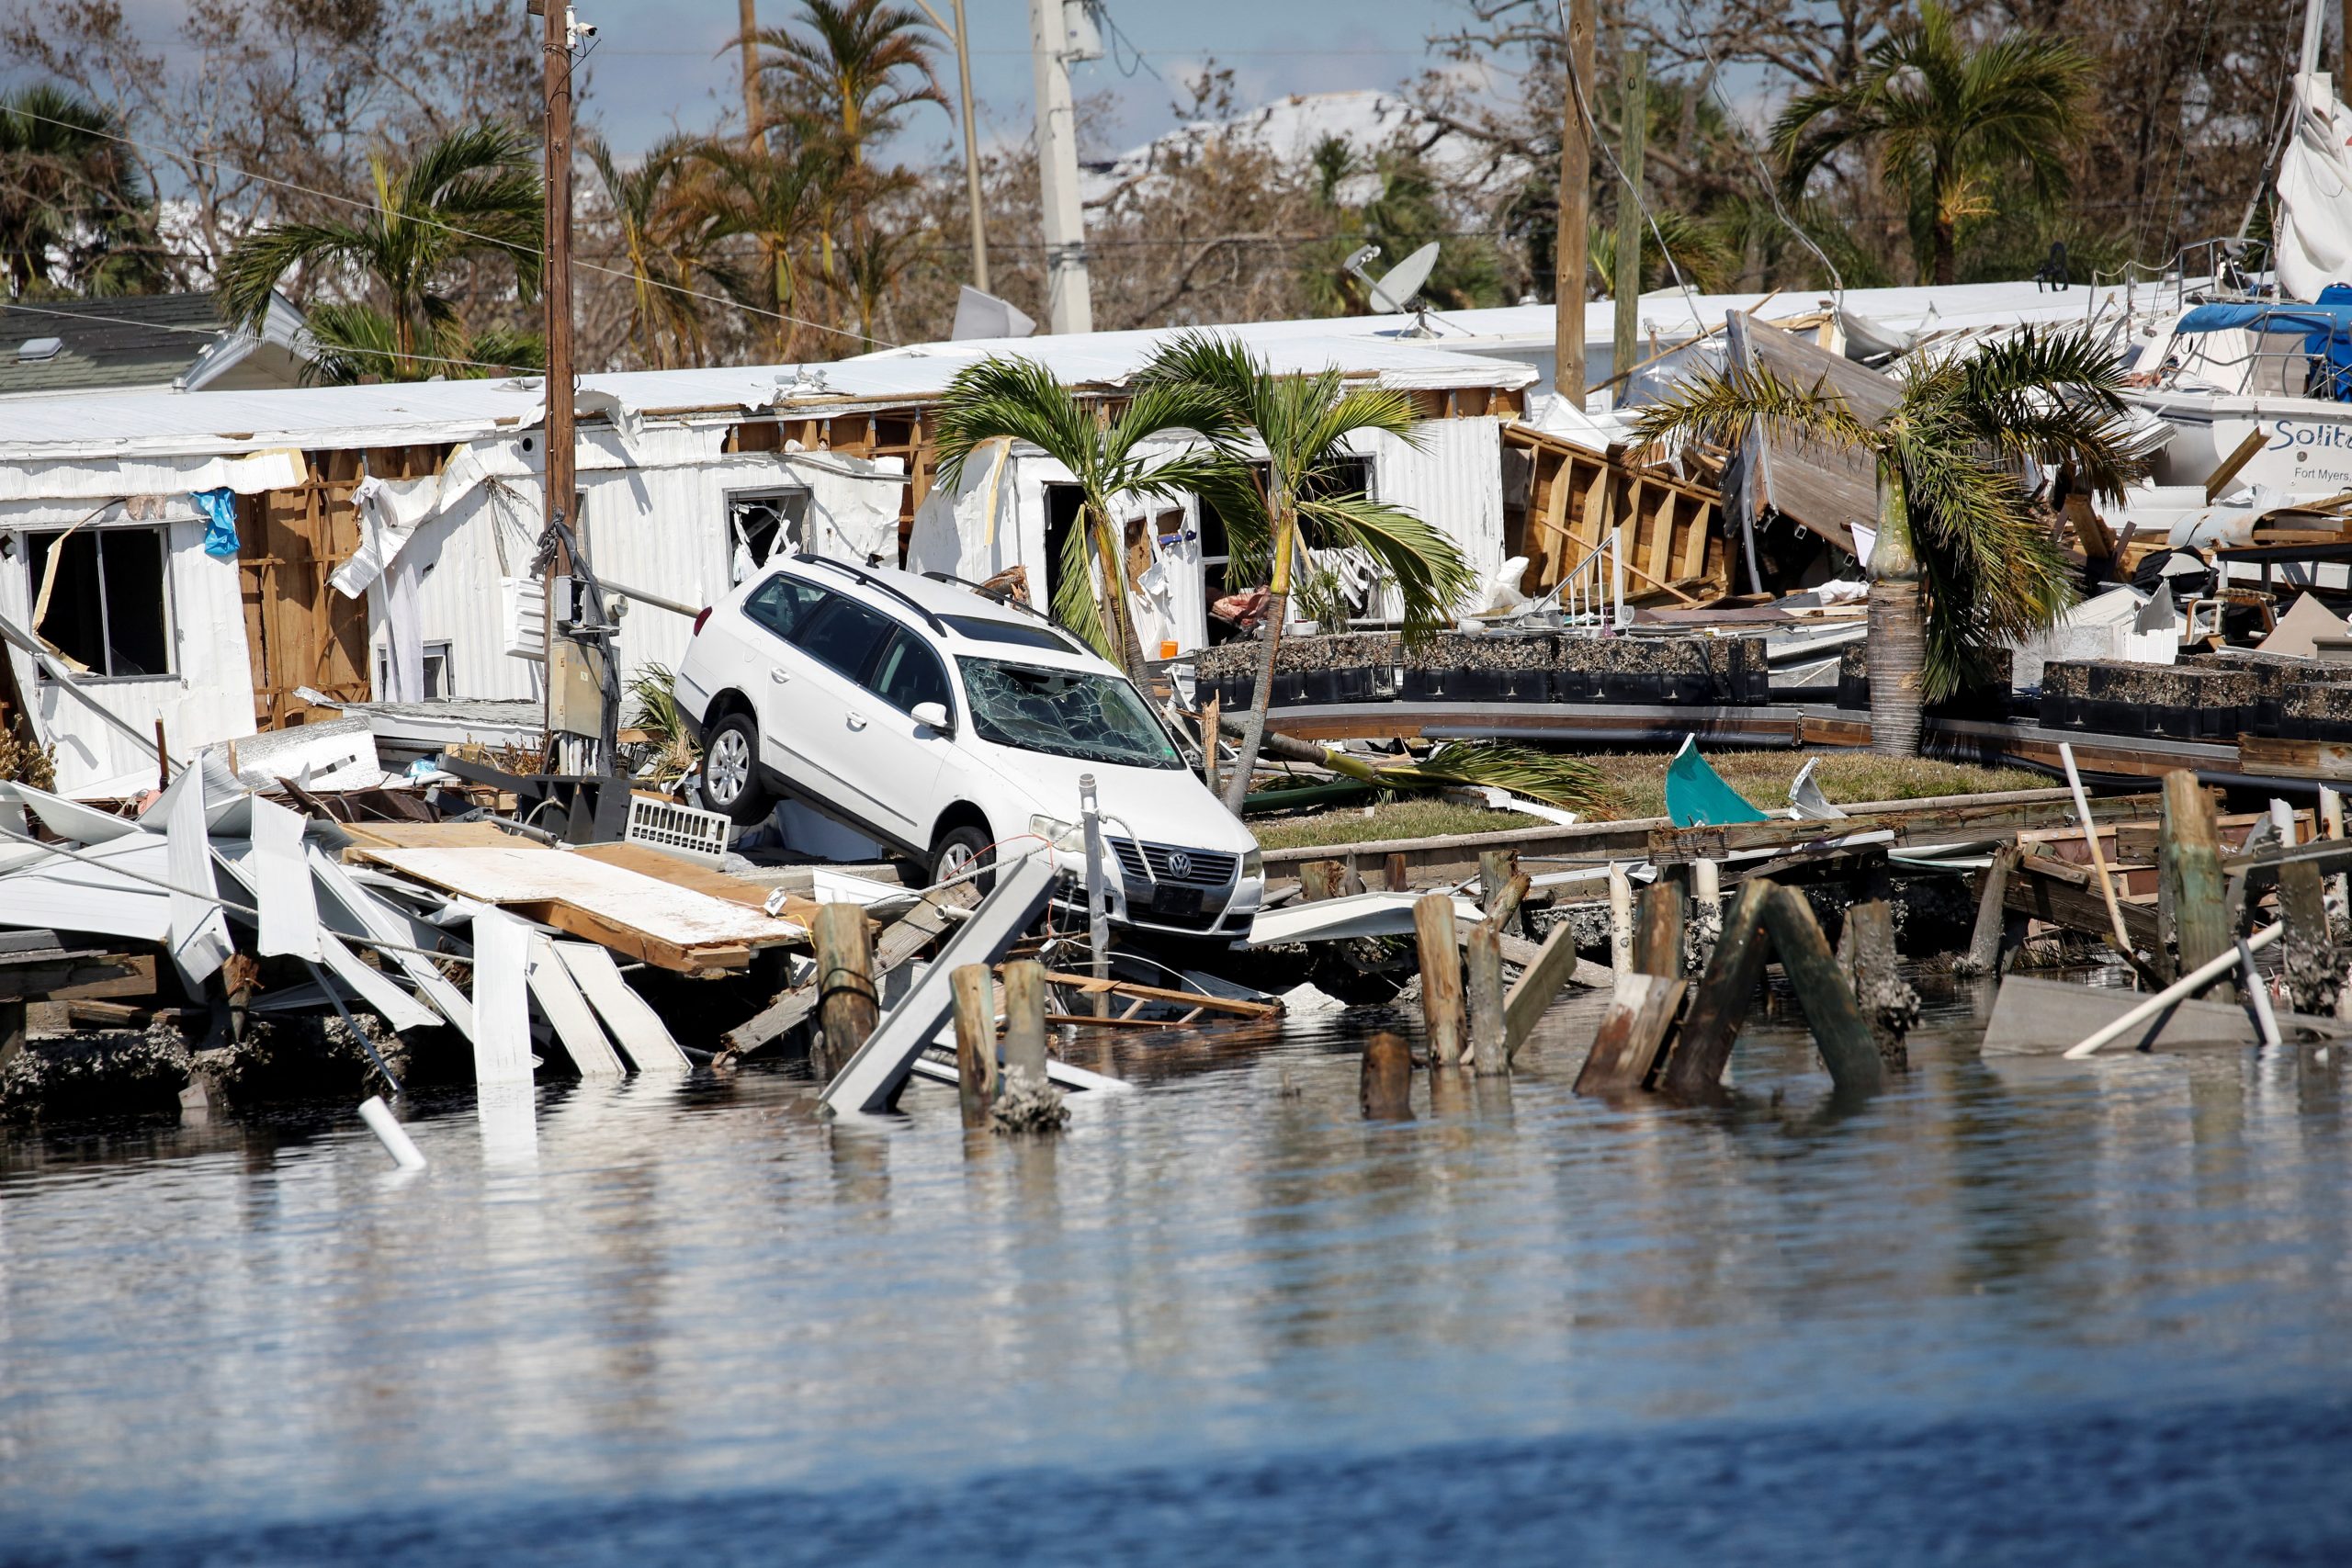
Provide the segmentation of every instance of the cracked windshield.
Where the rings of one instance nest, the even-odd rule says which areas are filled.
[[[972,658],[959,659],[978,734],[984,739],[1023,750],[1093,761],[1165,768],[1182,766],[1180,758],[1132,688],[1125,682],[1100,675]]]

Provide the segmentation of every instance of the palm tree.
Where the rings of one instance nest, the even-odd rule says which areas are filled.
[[[374,207],[356,220],[280,223],[256,230],[233,247],[220,270],[222,307],[237,325],[258,326],[280,277],[296,267],[333,270],[335,284],[362,283],[374,299],[311,308],[308,321],[322,355],[312,373],[319,379],[347,379],[368,375],[393,381],[467,375],[481,367],[462,363],[499,349],[497,367],[527,367],[537,356],[519,333],[470,334],[447,288],[459,264],[488,255],[512,264],[523,296],[536,294],[540,272],[544,204],[535,143],[510,126],[489,124],[460,130],[428,146],[403,168],[371,156]]]
[[[836,293],[855,293],[841,278],[834,235],[841,205],[848,203],[851,243],[863,243],[873,190],[865,150],[900,130],[909,108],[927,101],[945,108],[949,102],[935,75],[922,16],[886,0],[802,0],[805,34],[787,28],[764,29],[758,39],[770,53],[762,72],[775,78],[769,119],[793,128],[805,143],[830,147],[838,160],[839,177],[818,186],[820,267],[824,281]]]
[[[1875,425],[1861,419],[1825,383],[1808,389],[1739,367],[1686,380],[1672,400],[1645,410],[1635,433],[1641,444],[1690,437],[1729,444],[1760,420],[1781,432],[1870,455],[1878,469],[1878,530],[1869,562],[1868,638],[1873,750],[1891,755],[1917,755],[1923,707],[1987,677],[1990,652],[2048,629],[2073,601],[2075,589],[2046,519],[2036,511],[2018,477],[2023,458],[2052,468],[2067,464],[2095,493],[2111,497],[2145,470],[2151,447],[2134,432],[2121,399],[2122,363],[2082,329],[2051,333],[2026,332],[1961,358],[1906,361],[1897,406]]]
[[[124,140],[121,118],[51,84],[36,84],[0,97],[0,263],[6,265],[10,294],[19,298],[68,283],[92,293],[123,293],[162,282],[161,248],[156,239],[141,161]]]
[[[800,286],[794,248],[817,223],[826,190],[838,177],[839,163],[831,147],[806,145],[785,136],[779,148],[763,145],[746,150],[714,141],[703,143],[694,153],[703,169],[683,197],[689,210],[708,223],[712,239],[738,236],[752,240],[758,261],[756,280],[729,286],[748,304],[756,299],[771,321],[772,354],[779,364],[795,358]]]
[[[698,138],[678,133],[657,142],[633,168],[623,170],[602,138],[590,138],[586,149],[612,211],[631,286],[631,308],[626,335],[636,341],[646,365],[667,369],[679,363],[701,364],[704,324],[693,289],[699,279],[729,288],[738,285],[734,274],[714,249],[726,231],[719,205],[696,198],[697,156],[705,143]]]
[[[1230,423],[1252,429],[1267,455],[1262,473],[1228,457],[1208,483],[1238,554],[1264,554],[1271,561],[1269,599],[1259,678],[1236,763],[1227,784],[1227,806],[1238,812],[1263,743],[1280,636],[1288,612],[1295,562],[1304,535],[1312,532],[1319,543],[1361,548],[1399,591],[1408,638],[1431,632],[1473,584],[1473,574],[1453,542],[1414,514],[1360,494],[1341,493],[1337,479],[1350,435],[1382,432],[1411,446],[1419,442],[1419,415],[1405,393],[1376,388],[1348,389],[1336,368],[1303,377],[1278,377],[1238,340],[1186,333],[1157,354],[1136,379],[1139,389],[1200,389],[1215,396]]]
[[[1148,676],[1129,604],[1131,582],[1113,508],[1121,497],[1157,499],[1213,487],[1228,475],[1236,430],[1225,399],[1207,389],[1178,381],[1136,386],[1115,412],[1103,402],[1083,403],[1035,360],[992,355],[957,372],[941,400],[938,415],[940,482],[952,490],[959,485],[965,466],[982,444],[1001,440],[1026,442],[1066,468],[1081,491],[1080,525],[1069,530],[1052,595],[1055,617],[1118,664],[1141,686]],[[1192,433],[1209,445],[1154,459],[1146,444],[1173,433]]]
[[[2062,151],[2086,126],[2083,100],[2093,78],[2093,62],[2071,42],[2045,34],[2016,30],[1981,46],[1969,38],[1949,6],[1928,0],[1916,20],[1896,24],[1869,51],[1852,79],[1798,97],[1787,106],[1771,131],[1790,194],[1798,194],[1815,171],[1835,153],[1859,141],[1875,142],[1889,175],[1903,188],[1927,236],[1928,271],[1937,285],[1956,281],[1956,242],[1961,223],[1993,214],[1995,180],[2021,169],[2041,200],[2064,193],[2067,178]]]

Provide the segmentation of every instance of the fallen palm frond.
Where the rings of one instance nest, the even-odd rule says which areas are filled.
[[[661,663],[647,664],[628,683],[628,691],[634,706],[631,723],[646,734],[653,750],[652,776],[657,784],[668,785],[685,776],[698,764],[699,753],[674,693],[674,671]]]
[[[1508,743],[1455,741],[1441,744],[1424,759],[1375,767],[1376,782],[1392,788],[1473,786],[1498,787],[1521,797],[1565,809],[1589,811],[1601,804],[1605,794],[1600,772],[1580,759]]]

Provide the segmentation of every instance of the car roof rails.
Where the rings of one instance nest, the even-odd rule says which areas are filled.
[[[943,636],[948,635],[951,630],[936,614],[900,590],[865,570],[844,562],[806,552],[798,552],[792,558],[796,561],[829,568],[851,578],[861,584],[897,600],[922,616],[933,631]]]
[[[991,588],[951,573],[940,570],[932,570],[922,574],[927,580],[960,587],[989,601],[1031,615],[1051,626],[1058,625],[1054,620],[1031,604],[1013,598],[1008,591]]]

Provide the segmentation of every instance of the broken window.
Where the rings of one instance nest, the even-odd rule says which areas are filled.
[[[772,491],[735,492],[727,497],[730,554],[730,585],[742,582],[774,559],[809,549],[808,534],[810,491],[796,487]]]
[[[448,672],[452,644],[447,640],[423,643],[423,701],[444,701],[450,696]],[[390,651],[379,645],[376,650],[376,692],[381,694],[390,687]]]
[[[28,535],[30,587],[35,604],[35,631],[95,676],[118,679],[165,676],[172,672],[171,637],[166,591],[164,530],[159,527],[122,527]]]
[[[1079,671],[1038,667],[966,656],[958,660],[977,733],[982,739],[1012,748],[1084,761],[1156,768],[1182,768],[1184,762],[1136,691],[1124,678]]]

